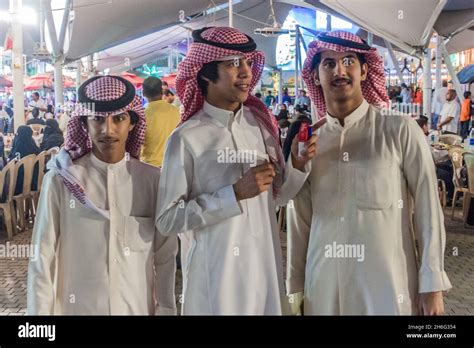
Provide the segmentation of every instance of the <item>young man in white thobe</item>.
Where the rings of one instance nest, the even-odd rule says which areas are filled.
[[[38,247],[39,259],[30,261],[28,272],[28,286],[27,301],[28,313],[38,315],[60,314],[67,315],[176,315],[174,291],[175,269],[175,259],[177,252],[177,237],[164,237],[156,230],[154,223],[160,174],[158,168],[137,160],[144,138],[146,123],[143,109],[132,84],[118,76],[96,76],[87,81],[79,88],[79,102],[68,125],[65,147],[48,165],[50,170],[44,178],[33,234],[33,244]]]
[[[287,285],[289,294],[303,294],[305,315],[381,315],[412,314],[435,315],[443,313],[442,292],[452,287],[444,269],[445,229],[443,215],[439,201],[434,164],[425,138],[417,123],[408,116],[386,115],[389,111],[376,107],[387,102],[383,64],[376,50],[367,45],[357,36],[347,32],[337,31],[320,35],[317,40],[311,43],[302,73],[319,116],[325,116],[327,121],[318,134],[318,151],[312,162],[312,170],[304,186],[288,209],[288,272]],[[420,247],[416,250],[415,239]]]
[[[285,168],[276,124],[264,104],[250,93],[262,74],[264,57],[250,37],[232,28],[214,27],[193,31],[194,41],[185,59],[180,65],[176,82],[178,94],[183,106],[182,123],[171,135],[166,148],[158,198],[157,228],[165,235],[179,233],[182,243],[183,292],[183,314],[256,314],[282,314],[286,300],[283,287],[282,259],[275,208],[296,193],[307,177],[309,159],[314,156],[316,149],[314,136],[306,144],[306,150],[299,157],[295,141],[292,157]]]

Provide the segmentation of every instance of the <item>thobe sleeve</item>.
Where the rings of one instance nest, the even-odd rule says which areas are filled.
[[[154,255],[155,277],[154,285],[155,303],[155,315],[177,315],[175,297],[175,284],[176,262],[176,258],[178,250],[178,243],[176,235],[165,237],[156,230],[154,244]]]
[[[287,279],[286,284],[287,290],[287,294],[293,294],[304,291],[305,276],[306,258],[308,246],[311,227],[312,214],[311,193],[310,184],[307,179],[300,191],[287,206],[287,227],[288,231],[287,236]]]
[[[36,257],[30,259],[28,268],[27,287],[27,313],[30,315],[50,315],[54,314],[55,291],[54,284],[54,280],[56,264],[56,252],[60,234],[59,224],[60,208],[59,187],[62,183],[57,175],[50,171],[44,176],[32,237],[32,244],[36,249]]]
[[[170,137],[166,147],[157,201],[157,212],[156,225],[159,231],[165,235],[183,232],[214,224],[241,214],[242,210],[236,198],[232,185],[225,186],[212,193],[202,193],[190,198],[190,192],[194,176],[194,159],[190,151],[190,146],[186,146],[184,139],[175,131]]]
[[[417,123],[410,119],[405,122],[402,130],[403,162],[403,172],[407,181],[409,190],[414,200],[414,221],[415,235],[419,245],[420,256],[419,285],[419,292],[423,293],[447,290],[451,288],[451,284],[444,269],[445,231],[443,214],[439,200],[437,179],[431,154],[423,134]]]
[[[282,206],[286,205],[288,201],[294,197],[299,191],[302,187],[308,177],[311,170],[311,161],[307,162],[304,168],[304,172],[301,171],[293,167],[292,163],[291,152],[286,164],[284,182],[281,188],[281,191],[276,200],[276,205]]]

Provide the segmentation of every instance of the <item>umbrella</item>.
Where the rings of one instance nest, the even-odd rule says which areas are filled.
[[[54,89],[53,73],[46,73],[34,75],[28,78],[25,82],[25,90],[29,91],[38,90],[46,88]],[[75,87],[74,81],[71,77],[63,76],[63,87],[67,88],[71,88]]]
[[[464,84],[474,82],[474,64],[470,64],[472,65],[467,66],[460,71],[457,75],[459,79],[460,83]]]
[[[144,79],[132,73],[126,72],[124,72],[120,75],[124,78],[133,84],[137,89],[141,88],[143,83]]]
[[[13,85],[12,81],[7,78],[4,76],[0,76],[0,87],[4,88],[5,87],[12,87]]]

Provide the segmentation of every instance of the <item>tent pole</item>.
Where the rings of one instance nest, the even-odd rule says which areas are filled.
[[[58,106],[62,105],[64,101],[63,90],[63,86],[62,82],[63,78],[62,67],[63,69],[63,56],[59,56],[54,58],[54,83],[55,101],[55,105]]]
[[[437,34],[436,49],[436,58],[435,62],[436,62],[435,83],[435,88],[437,89],[441,88],[442,84],[441,76],[442,62],[442,55],[441,48],[442,38],[438,35]]]
[[[24,103],[24,87],[23,83],[24,71],[23,48],[23,28],[20,19],[21,0],[10,0],[10,6],[9,11],[11,15],[11,30],[13,39],[12,56],[12,62],[13,88],[13,98],[14,106],[13,104],[14,118],[14,131],[18,130],[18,127],[25,124],[24,113],[25,108]]]
[[[295,45],[296,43],[295,50],[295,97],[299,96],[298,95],[299,73],[299,62],[300,58],[299,47],[300,43],[299,32],[299,25],[295,25]],[[279,99],[279,102],[282,103],[282,99]]]
[[[229,27],[233,28],[233,0],[229,0]]]
[[[432,90],[431,67],[431,49],[427,48],[424,53],[423,76],[423,112],[424,116],[428,117],[429,123],[429,127],[431,127],[431,116],[430,118],[431,110],[431,94]]]
[[[81,59],[78,59],[76,62],[76,95],[78,95],[78,91],[80,86],[82,82],[81,80],[82,76],[82,64]]]
[[[283,96],[283,73],[282,68],[277,68],[278,75],[279,77],[278,94],[278,99],[280,103],[281,103]]]
[[[395,69],[401,85],[401,83],[404,83],[403,74],[402,74],[397,60],[390,42],[384,39],[384,41],[386,46]]]
[[[463,91],[457,75],[452,64],[448,53],[445,46],[444,42],[441,42],[442,57],[443,57],[449,73],[451,77],[451,79],[457,94],[457,96],[462,103],[463,97]]]

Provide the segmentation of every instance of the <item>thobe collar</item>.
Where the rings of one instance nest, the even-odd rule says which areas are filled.
[[[125,166],[127,161],[127,153],[119,162],[113,163],[108,163],[101,160],[96,157],[92,151],[91,152],[91,157],[90,155],[91,164],[98,170],[104,173],[105,173],[109,170],[119,170]]]
[[[243,105],[242,103],[239,109],[235,114],[235,116],[233,111],[226,110],[224,109],[218,108],[210,104],[206,101],[204,101],[203,110],[204,112],[210,116],[214,120],[219,122],[219,123],[225,127],[229,126],[229,124],[243,112]]]
[[[338,127],[343,128],[347,128],[353,125],[354,124],[367,114],[369,107],[368,103],[364,98],[360,106],[356,108],[353,112],[344,118],[344,127],[340,126],[340,120],[332,116],[327,113],[326,114],[327,121],[330,125]]]

